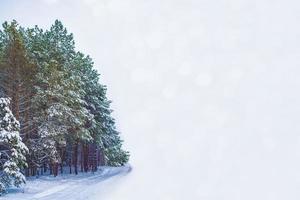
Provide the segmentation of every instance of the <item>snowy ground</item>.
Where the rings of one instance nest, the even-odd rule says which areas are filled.
[[[50,176],[46,176],[38,178],[32,178],[28,180],[26,185],[22,188],[18,189],[11,189],[7,195],[1,197],[1,199],[14,200],[54,200],[58,199],[67,200],[99,200],[104,198],[103,196],[105,184],[109,185],[109,181],[114,182],[122,176],[126,175],[131,170],[131,166],[125,166],[123,167],[104,167],[94,174],[90,173],[81,173],[78,175],[65,175],[56,177]]]

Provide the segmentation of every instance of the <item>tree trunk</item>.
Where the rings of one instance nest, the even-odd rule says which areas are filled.
[[[69,161],[69,173],[72,174],[72,169],[71,158]]]
[[[50,175],[52,175],[53,174],[53,170],[52,163],[49,165]]]
[[[76,176],[78,173],[78,164],[77,166],[78,162],[78,145],[79,141],[77,138],[74,145],[74,161],[73,166],[74,164],[74,169]]]
[[[87,172],[88,172],[88,155],[89,157],[88,152],[88,146],[86,143],[84,146],[84,171]]]
[[[54,165],[53,168],[53,174],[55,178],[58,174],[58,162],[56,162],[52,165]]]
[[[80,150],[80,162],[81,172],[85,171],[84,170],[83,163],[83,156],[84,158],[83,152],[84,154],[83,149],[83,145],[82,143]]]

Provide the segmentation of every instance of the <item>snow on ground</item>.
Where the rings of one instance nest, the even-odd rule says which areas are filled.
[[[89,173],[81,173],[77,175],[71,174],[65,174],[57,177],[49,176],[44,176],[37,178],[29,178],[26,185],[22,188],[12,189],[4,196],[0,199],[9,200],[54,200],[58,199],[69,200],[98,200],[103,199],[102,193],[104,193],[105,184],[109,184],[109,180],[114,182],[122,176],[126,175],[131,170],[131,166],[125,166],[123,167],[103,167],[95,173],[87,172]]]

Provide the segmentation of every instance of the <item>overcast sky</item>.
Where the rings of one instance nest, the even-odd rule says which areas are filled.
[[[116,182],[111,183],[111,188],[99,199],[112,200],[242,200],[299,200],[300,196],[300,93],[300,3],[295,0],[128,0],[0,0],[0,21],[16,19],[22,26],[32,26],[36,24],[46,29],[57,19],[61,20],[70,32],[74,33],[77,49],[91,56],[95,62],[95,66],[101,74],[101,82],[108,86],[108,93],[113,102],[114,115],[126,147],[131,153],[132,173]]]

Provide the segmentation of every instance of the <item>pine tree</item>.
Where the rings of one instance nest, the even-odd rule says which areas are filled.
[[[23,183],[25,183],[25,176],[21,173],[21,169],[26,166],[26,161],[25,155],[28,151],[28,150],[24,143],[23,143],[19,134],[19,124],[13,115],[9,107],[10,101],[6,98],[0,98],[0,159],[0,193],[4,192],[7,187],[13,185],[18,187]]]
[[[116,130],[115,121],[111,114],[114,110],[110,109],[110,105],[111,101],[109,101],[106,97],[105,92],[106,94],[106,87],[103,86],[103,95],[101,111],[99,113],[101,114],[101,118],[100,118],[102,126],[103,134],[104,132],[102,140],[104,144],[104,150],[106,162],[107,165],[112,166],[121,166],[127,163],[129,158],[129,152],[123,150],[122,147],[123,140],[120,137],[120,133]]]
[[[86,102],[86,107],[93,116],[93,118],[90,122],[89,130],[93,139],[91,143],[88,143],[93,151],[100,151],[100,156],[106,156],[100,159],[106,160],[106,164],[113,166],[120,166],[126,163],[129,157],[129,153],[121,149],[122,145],[122,141],[119,135],[119,133],[116,129],[114,120],[111,116],[112,110],[110,109],[110,105],[111,101],[108,100],[106,96],[106,86],[99,83],[99,75],[96,70],[93,69],[93,63],[90,57],[86,57],[81,53],[78,52],[74,59],[75,66],[77,66],[76,71],[81,74],[80,76],[82,80],[85,93],[84,101]]]
[[[35,107],[35,110],[39,110],[39,114],[35,117],[38,128],[38,133],[39,141],[36,146],[35,151],[35,156],[38,161],[39,165],[47,160],[48,164],[55,163],[63,163],[62,157],[67,156],[69,165],[73,161],[75,168],[77,174],[77,164],[78,144],[80,140],[91,140],[89,132],[86,128],[86,123],[92,118],[85,106],[85,101],[83,100],[84,92],[81,79],[81,74],[76,71],[76,67],[73,62],[74,52],[74,43],[72,35],[69,35],[66,30],[59,21],[56,21],[49,31],[43,32],[37,28],[30,30],[30,33],[35,33],[31,39],[37,45],[32,45],[33,58],[38,64],[38,72],[36,76],[37,83],[35,86],[36,95],[33,99]],[[74,149],[74,153],[66,150],[70,149],[67,145]],[[39,46],[42,42],[43,46]],[[71,154],[74,154],[73,159]]]
[[[104,165],[120,166],[128,161],[129,153],[122,149],[122,141],[116,127],[115,122],[111,114],[110,101],[106,96],[106,86],[100,84],[100,76],[94,68],[94,63],[90,57],[75,51],[75,43],[72,34],[68,33],[66,29],[61,22],[56,20],[49,30],[44,31],[38,27],[27,29],[18,26],[16,22],[4,23],[4,30],[0,32],[0,92],[5,96],[11,97],[12,101],[11,107],[13,112],[20,121],[21,126],[20,133],[29,149],[27,156],[28,167],[25,172],[28,177],[49,170],[51,174],[58,175],[58,165],[63,173],[63,167],[69,166],[70,172],[78,173],[78,164],[82,171],[97,170],[97,166]]]
[[[30,139],[34,133],[34,128],[33,120],[31,99],[33,95],[33,87],[35,79],[34,78],[36,71],[36,67],[30,60],[28,56],[28,52],[25,43],[25,36],[24,29],[20,28],[17,22],[13,20],[10,24],[6,22],[3,25],[3,31],[0,32],[1,37],[0,54],[1,58],[0,69],[0,85],[1,89],[4,93],[4,97],[9,97],[11,100],[11,108],[12,112],[16,118],[20,123],[20,134],[22,137],[25,144],[28,145]],[[27,162],[30,164],[32,162]],[[28,161],[30,160],[28,157]]]
[[[18,29],[18,25],[16,21],[14,21],[10,24],[6,23],[3,24],[4,29],[1,33],[1,43],[2,48],[1,59],[2,61],[0,66],[1,68],[1,87],[5,92],[7,97],[11,97],[11,103],[12,111],[16,118],[16,119],[20,121],[21,129],[21,134],[28,138],[31,130],[31,126],[29,118],[30,108],[31,110],[30,100],[32,93],[33,78],[35,73],[35,67],[28,58],[24,42],[24,38],[20,29]]]

